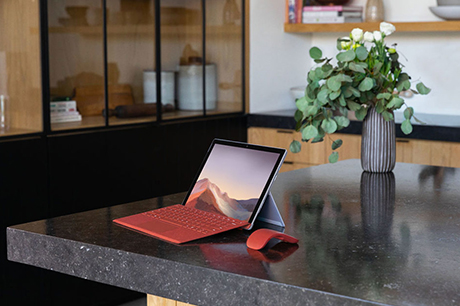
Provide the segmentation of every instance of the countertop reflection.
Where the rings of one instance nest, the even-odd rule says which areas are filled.
[[[297,247],[282,243],[269,250],[253,253],[244,246],[249,233],[238,230],[178,246],[136,233],[114,225],[112,219],[180,202],[184,194],[180,194],[19,225],[8,229],[8,256],[12,260],[38,266],[123,287],[124,283],[119,276],[124,270],[117,266],[111,251],[143,256],[142,258],[159,260],[166,265],[172,263],[176,266],[175,278],[188,286],[179,285],[170,279],[168,288],[158,288],[149,283],[150,291],[141,285],[142,276],[130,282],[140,282],[133,289],[195,303],[209,304],[225,298],[224,290],[233,290],[239,298],[246,299],[243,287],[258,286],[258,292],[249,291],[245,304],[276,305],[277,299],[273,303],[261,296],[265,289],[271,294],[288,298],[292,305],[309,301],[334,305],[366,305],[376,303],[395,305],[460,305],[460,173],[457,169],[398,163],[393,173],[385,174],[363,173],[358,160],[350,160],[336,163],[281,173],[272,188],[272,193],[286,224],[286,232],[300,239]],[[222,273],[219,285],[204,283],[209,290],[221,290],[213,295],[202,290],[191,290],[190,267],[198,269],[204,279],[217,277],[214,273]],[[93,255],[83,250],[89,245],[99,248]],[[111,276],[110,272],[99,271],[105,265],[107,271],[116,271],[117,277]],[[93,273],[84,263],[98,270],[98,274]],[[102,253],[107,259],[97,259]],[[65,252],[60,249],[65,243]],[[151,261],[149,269],[154,269]],[[221,305],[234,303],[227,301]]]

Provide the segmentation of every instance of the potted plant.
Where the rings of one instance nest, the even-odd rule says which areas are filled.
[[[393,170],[395,162],[395,146],[394,111],[404,106],[404,120],[401,125],[402,130],[406,135],[412,132],[411,119],[419,121],[414,115],[414,109],[406,105],[401,93],[409,90],[416,94],[426,95],[431,91],[420,81],[416,86],[416,90],[412,88],[411,78],[403,69],[395,44],[390,47],[386,46],[384,39],[395,31],[395,27],[391,23],[381,22],[380,31],[366,32],[358,28],[354,29],[348,37],[338,38],[337,43],[337,48],[339,52],[336,57],[337,63],[333,65],[332,58],[323,57],[322,51],[316,47],[311,48],[309,52],[312,59],[318,64],[309,71],[307,80],[308,84],[305,91],[305,96],[296,100],[297,110],[295,114],[296,130],[302,132],[302,141],[314,143],[324,141],[327,135],[333,151],[329,158],[329,162],[334,163],[340,158],[337,150],[342,144],[342,139],[332,140],[329,135],[349,125],[348,112],[353,110],[357,119],[363,121],[363,130],[361,158],[363,169],[370,172],[389,172]],[[295,153],[301,151],[301,142],[293,141],[290,146],[290,150]]]

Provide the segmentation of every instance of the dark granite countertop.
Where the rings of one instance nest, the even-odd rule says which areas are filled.
[[[179,194],[19,225],[8,228],[8,256],[10,260],[100,282],[198,305],[460,305],[460,169],[397,163],[394,173],[376,174],[362,173],[358,159],[333,163],[280,174],[272,189],[272,193],[286,224],[286,232],[300,239],[298,247],[282,243],[267,251],[248,251],[245,244],[248,233],[238,230],[179,246],[167,243],[114,225],[112,219],[180,202],[184,194]]]
[[[400,138],[430,140],[436,140],[443,141],[460,142],[460,116],[452,115],[443,115],[417,114],[419,119],[427,124],[422,125],[415,122],[413,125],[413,132],[408,135],[403,134],[400,128],[400,124],[403,119],[403,114],[399,112],[395,114],[396,128],[396,136]],[[282,110],[259,113],[253,113],[248,115],[248,127],[262,127],[284,129],[295,129],[295,122],[294,118],[295,109]],[[357,120],[351,120],[350,125],[346,128],[339,131],[340,133],[357,134],[361,134],[362,122]]]

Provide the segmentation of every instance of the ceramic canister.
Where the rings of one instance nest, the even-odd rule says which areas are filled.
[[[174,105],[175,95],[175,73],[172,71],[162,71],[161,74],[161,99],[163,105],[168,104]],[[143,81],[144,99],[144,103],[156,103],[157,99],[156,86],[156,72],[151,70],[145,70],[143,74]]]
[[[178,69],[178,109],[185,110],[203,110],[203,65],[181,65]],[[205,66],[206,98],[206,109],[211,110],[216,108],[217,94],[217,89],[216,64],[209,64]]]

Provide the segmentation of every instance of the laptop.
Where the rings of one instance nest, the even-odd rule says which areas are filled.
[[[116,224],[172,243],[179,244],[195,240],[238,228],[251,229],[262,207],[286,155],[285,149],[250,144],[214,138],[182,204],[173,205],[113,220]]]

